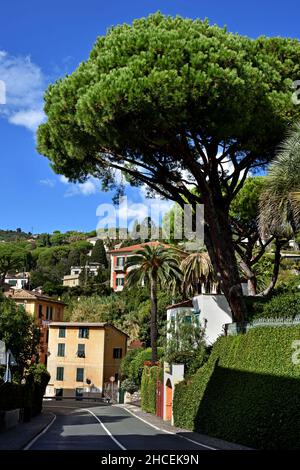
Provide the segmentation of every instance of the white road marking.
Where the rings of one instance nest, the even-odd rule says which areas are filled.
[[[111,433],[101,421],[98,417],[98,416],[94,414],[91,410],[87,409],[80,409],[80,411],[85,411],[91,414],[100,424],[105,431],[109,436],[121,449],[122,450],[127,450]]]
[[[56,415],[52,413],[53,415],[53,417],[50,423],[36,436],[22,449],[25,450],[29,450],[32,445],[44,434],[45,434],[52,425],[56,419]]]
[[[212,447],[198,442],[186,437],[171,431],[165,430],[154,425],[148,422],[144,419],[138,416],[138,415],[127,408],[123,407],[120,407],[128,412],[138,419],[145,423],[151,427],[162,432],[169,434],[174,435],[180,438],[184,439],[201,447],[208,448],[206,449],[213,450],[219,450],[217,449]]]

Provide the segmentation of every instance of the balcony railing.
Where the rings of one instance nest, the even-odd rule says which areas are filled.
[[[115,266],[114,269],[116,271],[124,271],[125,269],[125,265],[121,265],[119,266]]]

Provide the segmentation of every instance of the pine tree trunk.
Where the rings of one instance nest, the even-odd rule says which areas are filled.
[[[158,359],[157,352],[157,338],[158,334],[157,327],[157,279],[155,274],[152,274],[151,278],[150,287],[151,310],[150,331],[151,340],[152,356],[152,364],[156,363]]]
[[[276,239],[275,242],[275,255],[274,260],[273,271],[270,283],[268,287],[262,292],[257,295],[260,296],[268,296],[273,290],[276,284],[278,277],[280,264],[281,256],[281,249],[284,244],[285,244],[286,240],[282,240]]]
[[[246,316],[246,306],[243,295],[238,267],[232,238],[232,234],[228,216],[222,207],[218,207],[219,202],[210,195],[204,198],[204,216],[205,220],[204,235],[204,241],[215,270],[220,281],[221,287],[231,309],[233,320],[237,322],[241,322],[245,320]]]

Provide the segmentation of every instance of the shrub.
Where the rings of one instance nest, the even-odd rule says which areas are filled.
[[[300,326],[263,327],[250,330],[247,334],[220,338],[215,344],[208,362],[188,381],[182,382],[175,387],[173,409],[175,425],[256,448],[275,449],[284,448],[291,449],[300,448],[300,366],[292,362],[292,342],[300,339]]]
[[[131,394],[132,394],[138,391],[139,388],[133,380],[129,379],[125,379],[122,383],[121,385],[122,389]]]
[[[157,380],[159,377],[160,372],[160,368],[157,366],[148,367],[146,365],[143,370],[142,378],[141,383],[141,406],[144,411],[154,414],[156,413],[156,396]]]
[[[274,296],[271,300],[264,305],[263,310],[263,317],[271,317],[275,318],[280,317],[290,317],[294,318],[296,315],[300,314],[300,292],[295,292],[293,293],[285,293],[278,295]]]
[[[138,348],[134,349],[128,350],[126,354],[122,360],[120,366],[120,372],[123,377],[127,377],[127,378],[131,376],[131,364],[136,355],[142,351],[142,349],[141,348]]]
[[[0,410],[6,411],[19,408],[23,408],[24,404],[24,388],[21,384],[11,383],[3,383],[0,387]]]
[[[138,385],[142,384],[141,383],[142,375],[144,367],[144,362],[149,361],[151,361],[151,348],[146,348],[148,349],[143,349],[139,351],[139,353],[134,356],[132,361],[131,361],[129,377],[130,378]],[[158,348],[158,359],[161,359],[163,354],[163,348]]]

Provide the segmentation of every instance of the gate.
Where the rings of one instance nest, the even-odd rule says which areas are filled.
[[[157,381],[156,392],[156,416],[163,418],[163,407],[164,387],[163,383],[158,379]]]

